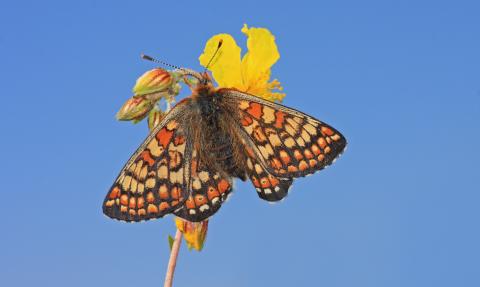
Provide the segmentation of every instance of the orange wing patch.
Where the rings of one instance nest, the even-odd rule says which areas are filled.
[[[162,127],[154,136],[150,136],[123,169],[107,195],[103,207],[104,213],[110,217],[126,221],[138,221],[161,217],[179,208],[186,199],[188,193],[187,191],[188,171],[184,169],[186,147],[185,136],[177,121],[171,120]]]

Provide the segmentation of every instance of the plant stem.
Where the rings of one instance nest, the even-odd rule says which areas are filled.
[[[181,230],[177,229],[172,247],[170,256],[168,264],[167,271],[165,279],[164,287],[171,287],[173,282],[173,278],[177,260],[178,255],[182,240],[182,235]]]

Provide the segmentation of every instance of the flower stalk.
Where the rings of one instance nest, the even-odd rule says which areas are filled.
[[[173,244],[172,246],[166,274],[165,278],[164,287],[171,287],[173,282],[174,273],[180,248],[182,240],[182,235],[181,231],[177,228]]]

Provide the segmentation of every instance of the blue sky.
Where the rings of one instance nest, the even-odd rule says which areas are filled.
[[[120,168],[147,134],[147,126],[115,121],[114,114],[129,96],[136,78],[154,65],[139,59],[141,51],[181,66],[199,69],[198,58],[208,37],[221,32],[231,33],[244,48],[245,39],[240,31],[243,24],[269,28],[276,36],[281,56],[272,73],[285,87],[285,104],[315,116],[339,129],[350,140],[347,152],[331,168],[295,182],[289,198],[274,206],[259,199],[250,183],[237,182],[235,193],[211,221],[205,249],[199,253],[182,248],[175,279],[176,286],[479,286],[480,247],[479,215],[480,109],[480,22],[478,1],[363,1],[118,1],[5,1],[0,4],[0,79],[2,88],[0,129],[1,183],[0,286],[162,286],[168,257],[167,235],[175,233],[172,217],[141,224],[122,224],[102,216],[101,202]]]

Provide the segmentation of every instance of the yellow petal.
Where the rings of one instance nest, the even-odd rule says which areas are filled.
[[[261,97],[270,101],[274,102],[276,101],[281,102],[286,95],[285,93],[271,92],[274,90],[278,90],[280,91],[284,89],[280,86],[280,82],[276,79],[274,79],[274,80],[266,84],[267,88],[267,92],[265,92]]]
[[[268,82],[270,75],[270,68],[280,57],[277,47],[275,43],[275,38],[268,29],[262,28],[248,28],[246,24],[245,24],[241,31],[248,36],[247,44],[248,50],[242,60],[242,72],[245,88],[253,88],[254,85],[266,84]]]
[[[240,59],[241,55],[241,48],[236,43],[232,36],[228,34],[218,34],[209,39],[206,44],[203,52],[199,59],[201,65],[205,67],[211,59],[217,49],[219,41],[223,40],[222,46],[208,68],[212,73],[215,80],[220,87],[240,87],[242,84],[241,67],[241,63]]]
[[[181,231],[189,249],[194,249],[200,252],[203,248],[207,233],[208,229],[208,220],[200,222],[190,222],[177,217],[174,219],[178,229]]]

